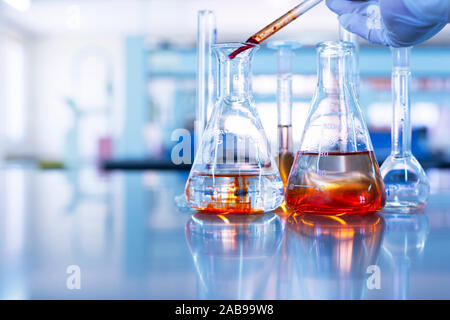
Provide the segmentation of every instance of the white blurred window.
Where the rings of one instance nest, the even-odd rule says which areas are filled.
[[[108,90],[107,86],[110,80],[109,78],[107,61],[104,57],[98,56],[92,56],[84,59],[80,66],[80,92],[79,101],[81,109],[99,109],[108,107]]]
[[[25,64],[26,62],[25,47],[22,41],[13,37],[5,36],[2,40],[2,68],[4,73],[2,82],[3,108],[4,119],[3,123],[6,142],[13,143],[19,143],[24,139],[25,133],[25,120],[26,98],[26,91]]]

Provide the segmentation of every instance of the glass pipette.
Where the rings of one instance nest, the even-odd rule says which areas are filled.
[[[318,4],[323,0],[304,0],[299,4],[295,7],[253,35],[245,42],[250,44],[240,48],[229,55],[229,58],[232,59],[239,53],[248,49],[252,47],[251,43],[252,44],[259,44],[281,29],[301,15],[305,13]]]

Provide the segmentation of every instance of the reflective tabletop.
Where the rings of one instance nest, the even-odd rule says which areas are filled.
[[[432,186],[432,193],[427,206],[420,212],[412,214],[381,213],[362,216],[325,216],[290,214],[283,206],[275,212],[258,215],[216,215],[197,213],[179,207],[188,173],[164,171],[99,173],[94,167],[73,171],[41,171],[17,167],[0,170],[0,299],[450,299],[450,172],[441,170],[428,171]]]

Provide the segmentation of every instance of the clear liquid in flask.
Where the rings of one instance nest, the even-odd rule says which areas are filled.
[[[279,191],[283,186],[280,180],[278,173],[261,173],[258,171],[249,171],[247,172],[222,172],[213,174],[209,173],[193,173],[189,179],[188,186],[186,190],[187,201],[192,204],[193,208],[199,211],[203,211],[215,213],[243,213],[247,214],[262,213],[269,210],[273,207],[277,206],[282,198]]]

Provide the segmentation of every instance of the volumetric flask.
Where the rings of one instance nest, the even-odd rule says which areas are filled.
[[[191,207],[199,211],[227,213],[260,213],[276,209],[283,202],[283,186],[278,169],[270,151],[270,145],[266,136],[253,102],[250,80],[250,67],[252,57],[258,46],[253,44],[233,43],[223,43],[212,46],[218,60],[219,72],[218,97],[205,131],[186,185],[186,198]],[[232,52],[244,45],[251,45],[250,49],[242,52],[232,59],[228,58]]]
[[[351,83],[354,47],[350,42],[325,42],[318,45],[318,82],[304,130],[299,150],[289,177],[286,190],[286,202],[289,208],[301,212],[331,214],[348,213],[366,213],[380,210],[385,205],[385,195],[383,183],[373,151],[372,143],[355,94],[354,87]]]
[[[393,111],[392,130],[391,128],[392,147],[391,154],[383,163],[380,170],[383,177],[386,188],[386,209],[389,211],[400,212],[412,212],[422,208],[426,203],[430,190],[429,182],[425,172],[420,164],[411,152],[411,129],[409,92],[410,72],[409,62],[410,52],[410,47],[403,48],[392,48],[393,65],[392,76],[392,91]]]

